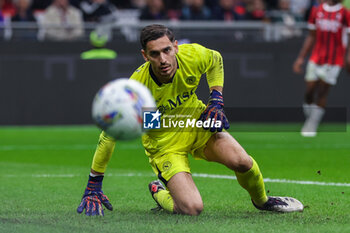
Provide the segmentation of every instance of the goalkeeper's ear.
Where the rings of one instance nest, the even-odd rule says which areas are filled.
[[[146,51],[143,49],[141,49],[141,52],[143,57],[146,62],[148,61],[148,59],[146,55]]]
[[[178,42],[176,39],[173,43],[173,46],[175,50],[175,54],[179,53],[178,52]]]

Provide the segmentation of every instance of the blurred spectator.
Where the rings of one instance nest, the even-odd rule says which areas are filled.
[[[4,0],[0,0],[0,22],[3,22],[2,7],[4,2],[2,1]]]
[[[127,8],[128,9],[132,8],[131,5],[130,1],[128,0],[110,0],[111,3],[115,5],[119,10],[120,8],[123,9]]]
[[[78,8],[80,8],[80,4],[81,0],[69,0],[70,4],[75,7]]]
[[[131,0],[130,3],[133,8],[136,8],[141,9],[145,7],[146,5],[146,0]]]
[[[290,10],[293,15],[300,17],[304,17],[305,14],[310,4],[310,0],[290,0]]]
[[[35,19],[32,13],[31,6],[31,0],[14,0],[14,3],[17,11],[16,15],[12,17],[12,21],[35,21]]]
[[[313,6],[317,6],[321,4],[326,2],[328,0],[311,0],[312,7]]]
[[[54,0],[52,4],[46,9],[41,20],[40,24],[44,30],[44,35],[45,39],[56,40],[73,40],[83,36],[83,21],[81,12],[75,7],[71,6],[68,0]]]
[[[181,17],[182,20],[210,20],[211,18],[211,12],[209,8],[204,4],[204,0],[188,0],[186,5],[182,8]]]
[[[182,1],[165,0],[164,0],[165,5],[167,9],[175,9],[179,10],[181,9],[183,5]]]
[[[234,0],[234,9],[235,15],[238,21],[239,20],[243,20],[247,19],[247,14],[246,5],[243,0]]]
[[[274,10],[278,8],[278,0],[265,0],[265,2],[267,10]]]
[[[82,11],[84,16],[84,20],[86,21],[90,21],[99,22],[104,20],[104,17],[108,17],[111,16],[113,11],[116,10],[115,6],[107,0],[82,0],[80,4],[80,8]]]
[[[163,0],[147,0],[146,2],[147,6],[142,9],[140,17],[141,20],[164,20],[168,19],[166,12],[164,8],[164,4]]]
[[[269,18],[270,18],[272,22],[283,22],[285,17],[291,15],[290,10],[290,0],[278,0],[278,8],[269,12]]]
[[[288,24],[287,21],[302,21],[304,16],[302,16],[298,14],[294,14],[291,9],[291,2],[294,0],[279,0],[279,7],[278,9],[280,14],[275,21],[280,21],[284,22]],[[290,18],[292,19],[287,19]],[[278,18],[279,16],[279,20]]]
[[[205,0],[205,5],[210,8],[211,12],[212,11],[220,4],[219,1],[220,0]]]
[[[235,15],[233,10],[234,4],[234,0],[220,0],[218,6],[214,7],[213,10],[212,19],[217,20],[231,21],[235,19]]]
[[[266,12],[265,5],[263,1],[264,0],[252,0],[250,1],[249,2],[249,6],[247,6],[248,12],[248,19],[251,20],[265,20],[266,18]]]
[[[282,12],[286,12],[286,13],[288,12],[289,14],[290,10],[290,0],[279,0],[278,6],[278,10]]]
[[[301,35],[301,31],[300,30],[295,28],[295,25],[297,21],[301,21],[303,17],[297,16],[292,14],[290,7],[290,1],[292,0],[279,0],[279,10],[270,12],[270,19],[274,22],[281,22],[285,25],[280,31],[281,35],[285,38],[290,38]]]
[[[42,12],[49,6],[50,6],[53,0],[33,0],[31,7],[35,15],[36,10],[37,11],[42,11]]]
[[[141,9],[146,6],[146,0],[110,0],[111,3],[115,5],[118,9]]]
[[[218,20],[230,21],[235,20],[242,20],[246,19],[246,12],[247,14],[244,4],[239,0],[220,0],[219,2],[219,6],[215,7],[213,13],[213,19]]]
[[[304,21],[308,21],[311,11],[311,10],[313,7],[318,5],[319,3],[319,1],[317,0],[310,0],[310,2],[308,8],[305,13],[303,19]]]
[[[16,11],[16,9],[11,0],[0,0],[0,7],[3,17],[13,17],[15,15]]]
[[[169,19],[173,20],[177,20],[179,19],[181,15],[181,11],[182,7],[183,6],[182,1],[176,1],[168,0],[164,0],[165,5],[165,9],[167,9],[167,14]]]

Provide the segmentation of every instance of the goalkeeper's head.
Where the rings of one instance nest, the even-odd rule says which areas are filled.
[[[173,42],[175,41],[175,37],[172,31],[168,28],[163,25],[155,24],[151,24],[153,25],[149,25],[143,28],[140,35],[140,42],[143,50],[147,50],[146,49],[147,44],[149,41],[156,40],[164,36],[167,36],[170,41]]]
[[[149,62],[151,66],[153,72],[157,79],[162,83],[166,83],[170,82],[176,71],[177,67],[177,62],[176,55],[178,51],[178,45],[174,35],[172,31],[165,26],[156,24],[152,24],[142,29],[140,36],[140,41],[142,48],[141,52],[145,60]]]

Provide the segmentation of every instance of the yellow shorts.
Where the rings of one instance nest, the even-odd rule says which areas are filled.
[[[202,159],[207,160],[204,154],[204,150],[209,139],[214,133],[213,133],[208,130],[200,129],[195,132],[191,132],[191,136],[192,140],[190,142],[188,137],[184,137],[183,141],[179,140],[177,143],[179,144],[179,151],[175,151],[173,146],[170,150],[163,149],[162,153],[158,153],[153,155],[149,155],[149,160],[153,170],[161,181],[166,185],[170,178],[176,174],[180,172],[186,172],[191,173],[188,157],[188,154],[190,154],[196,159]],[[187,144],[192,143],[188,151],[182,151],[183,144]]]

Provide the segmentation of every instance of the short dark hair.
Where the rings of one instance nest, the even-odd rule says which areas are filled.
[[[172,43],[173,42],[175,41],[175,37],[172,31],[168,28],[163,25],[155,24],[151,24],[153,25],[149,25],[143,28],[140,35],[140,42],[143,49],[146,50],[146,46],[149,41],[156,40],[166,35]]]

